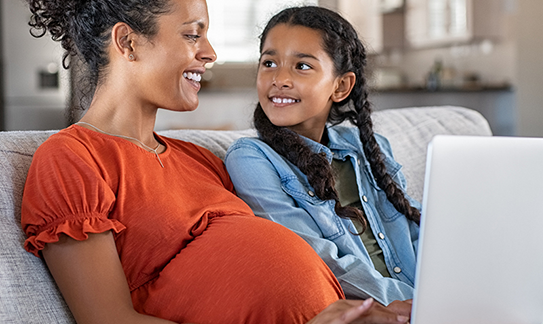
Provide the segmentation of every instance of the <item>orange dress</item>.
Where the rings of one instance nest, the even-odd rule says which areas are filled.
[[[38,256],[46,243],[56,242],[61,232],[77,240],[85,240],[88,233],[114,232],[117,250],[130,287],[134,307],[137,311],[177,322],[220,323],[304,323],[333,302],[344,297],[340,286],[330,270],[309,245],[295,234],[282,226],[254,216],[248,206],[237,197],[222,161],[201,146],[156,135],[166,149],[160,156],[164,169],[155,155],[124,139],[95,132],[79,126],[72,126],[50,137],[36,152],[27,179],[22,204],[22,226],[28,236],[24,248]]]

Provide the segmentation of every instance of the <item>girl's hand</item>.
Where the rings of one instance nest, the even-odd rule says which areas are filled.
[[[308,324],[345,324],[349,323],[372,324],[388,324],[407,323],[409,319],[407,316],[397,314],[378,303],[374,303],[372,298],[364,301],[358,300],[340,300],[332,304],[311,320]]]

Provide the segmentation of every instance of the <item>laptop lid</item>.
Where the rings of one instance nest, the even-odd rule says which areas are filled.
[[[411,324],[481,323],[506,324],[543,324],[543,138],[455,136],[441,135],[434,138],[428,148],[415,292]]]

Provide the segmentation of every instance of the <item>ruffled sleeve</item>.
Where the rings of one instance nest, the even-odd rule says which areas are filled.
[[[78,217],[71,219],[65,219],[42,228],[32,225],[28,226],[26,232],[29,237],[24,244],[24,248],[28,251],[39,257],[39,252],[44,248],[46,243],[53,243],[59,241],[59,234],[65,234],[76,240],[81,241],[88,239],[88,233],[102,233],[111,230],[116,234],[117,234],[124,230],[125,226],[117,220],[111,219],[104,219],[100,217]]]
[[[65,234],[77,240],[84,240],[88,238],[88,233],[101,233],[111,230],[116,234],[121,233],[126,227],[117,220],[108,217],[115,204],[115,181],[108,178],[106,169],[92,150],[83,143],[62,132],[54,135],[38,148],[34,156],[27,178],[24,191],[21,212],[21,221],[23,229],[28,237],[24,244],[25,249],[37,256],[47,243],[58,242],[60,234]]]

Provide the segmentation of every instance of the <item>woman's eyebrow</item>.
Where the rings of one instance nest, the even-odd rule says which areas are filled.
[[[204,29],[205,27],[205,23],[200,20],[194,20],[192,21],[188,21],[184,23],[183,24],[183,25],[187,25],[196,24],[200,27],[198,28]]]

